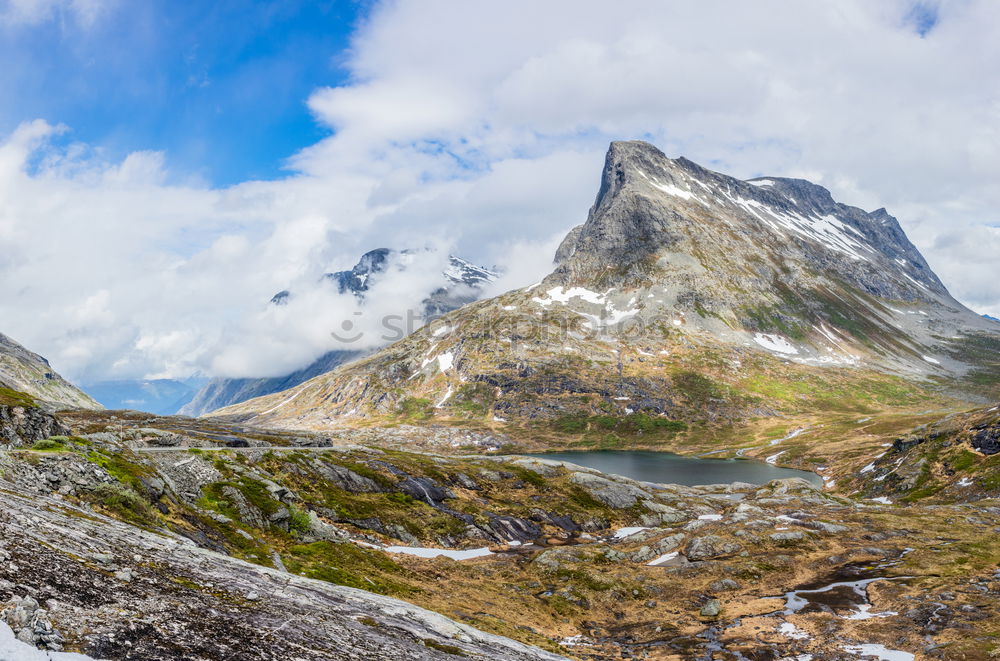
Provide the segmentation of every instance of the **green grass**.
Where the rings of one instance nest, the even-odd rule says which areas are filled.
[[[59,452],[66,451],[68,448],[64,442],[56,438],[49,438],[36,441],[33,445],[31,449],[36,451],[49,452]]]
[[[352,544],[322,541],[308,544],[290,546],[283,555],[283,562],[291,572],[312,578],[382,594],[402,595],[415,593],[416,589],[399,579],[407,570],[390,559],[382,551],[362,549]]]
[[[950,466],[954,471],[964,471],[974,466],[978,460],[978,455],[965,449],[962,449],[959,454],[951,459]]]
[[[400,401],[397,407],[397,412],[398,416],[409,420],[418,421],[426,420],[433,417],[435,412],[432,404],[429,399],[423,398],[408,397]]]
[[[130,487],[137,492],[143,492],[142,477],[149,475],[153,472],[151,468],[131,461],[124,457],[121,452],[109,452],[95,450],[87,453],[87,459],[91,462],[100,466],[119,482]]]
[[[423,639],[424,645],[429,648],[444,652],[448,654],[459,656],[468,656],[462,649],[456,646],[440,643],[432,639]]]
[[[34,398],[27,394],[22,392],[3,387],[0,387],[0,405],[14,407],[22,407],[29,408],[37,406]]]
[[[613,432],[620,435],[631,436],[646,434],[660,434],[668,436],[687,430],[689,425],[681,421],[673,420],[642,412],[625,416],[576,414],[564,416],[557,418],[550,423],[552,429],[561,433],[575,435],[584,434],[591,431],[598,432]]]
[[[98,486],[84,495],[85,499],[108,510],[124,520],[143,525],[149,525],[155,520],[156,516],[147,500],[124,484],[117,483],[115,484],[103,484]]]

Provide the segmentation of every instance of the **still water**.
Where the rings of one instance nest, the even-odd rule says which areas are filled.
[[[794,477],[804,478],[817,486],[822,486],[822,478],[811,472],[774,466],[764,462],[745,459],[721,459],[690,457],[668,453],[644,451],[571,451],[533,455],[547,459],[565,461],[646,482],[690,485],[744,482],[755,484],[763,484],[775,479]]]

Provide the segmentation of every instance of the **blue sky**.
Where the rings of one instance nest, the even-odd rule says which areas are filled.
[[[81,21],[68,10],[56,8],[52,19],[0,30],[0,88],[17,92],[0,95],[0,134],[8,134],[23,120],[39,118],[71,128],[60,140],[84,143],[114,161],[135,150],[164,150],[170,170],[202,178],[214,186],[287,175],[282,169],[286,158],[330,132],[316,123],[305,103],[316,87],[341,84],[346,79],[342,65],[351,34],[368,4],[352,0],[251,2],[230,0],[209,3],[146,0],[115,3],[93,22]]]

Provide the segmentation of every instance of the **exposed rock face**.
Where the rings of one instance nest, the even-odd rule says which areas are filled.
[[[986,455],[991,455],[1000,453],[1000,425],[993,425],[976,431],[971,441],[972,447]]]
[[[646,142],[615,142],[609,149],[598,196],[585,223],[571,231],[557,252],[555,270],[539,285],[466,306],[378,353],[315,378],[286,393],[244,403],[218,412],[243,416],[256,424],[317,429],[336,425],[338,417],[394,414],[405,399],[427,399],[437,409],[479,402],[500,420],[551,419],[566,416],[583,400],[588,414],[610,407],[625,415],[636,412],[720,422],[775,414],[774,405],[758,391],[727,390],[686,371],[689,365],[726,364],[709,377],[723,380],[750,360],[759,374],[764,358],[802,368],[792,379],[837,368],[868,368],[909,379],[935,376],[981,398],[980,384],[998,383],[993,351],[1000,345],[996,324],[975,314],[953,299],[885,209],[869,212],[834,201],[826,189],[802,180],[770,178],[745,181],[707,170],[683,158],[671,159]],[[686,363],[674,358],[678,353],[692,359]]]
[[[894,439],[888,449],[872,458],[851,477],[855,487],[870,497],[895,499],[921,500],[925,498],[971,501],[1000,497],[1000,487],[994,455],[1000,454],[1000,404],[973,410],[951,414],[918,426]]]
[[[295,659],[323,661],[334,658],[369,659],[452,659],[457,652],[469,657],[503,660],[558,659],[563,657],[495,635],[491,635],[403,601],[253,565],[171,538],[147,532],[49,498],[18,496],[4,488],[0,490],[0,574],[16,566],[21,597],[9,603],[1,615],[23,641],[57,651],[69,637],[89,655],[99,659],[135,658],[160,659]],[[25,593],[54,596],[53,609],[40,609],[37,599]],[[14,583],[1,580],[0,591],[9,595]],[[280,631],[280,635],[260,635]]]
[[[53,370],[45,358],[28,350],[5,335],[0,334],[0,390],[5,388],[27,394],[36,400],[38,404],[50,409],[67,408],[99,409],[100,405],[79,389],[65,380]]]
[[[806,270],[834,275],[872,295],[899,300],[935,301],[948,293],[894,219],[883,208],[870,213],[834,201],[829,191],[808,181],[770,177],[746,182],[708,170],[684,158],[670,159],[647,142],[613,142],[608,152],[599,193],[586,223],[569,234],[557,253],[558,267],[545,283],[589,286],[599,279],[606,286],[619,287],[643,284],[651,279],[678,283],[684,289],[676,294],[680,300],[706,289],[709,297],[720,297],[718,304],[707,297],[702,303],[711,309],[733,306],[725,291],[770,292],[778,279],[793,289],[808,284]],[[762,257],[754,274],[732,268],[732,259],[747,260],[751,255]],[[697,256],[698,264],[672,260],[670,252]],[[738,287],[738,280],[750,276],[753,286]],[[781,271],[783,266],[793,269],[791,273]]]
[[[36,441],[59,435],[66,435],[70,431],[56,417],[40,408],[28,406],[11,406],[0,403],[0,445],[22,446],[30,445]]]
[[[582,472],[573,473],[571,481],[581,486],[594,497],[611,507],[618,509],[623,509],[631,507],[641,499],[652,499],[652,495],[637,486],[634,482],[625,480],[615,481],[606,477]]]

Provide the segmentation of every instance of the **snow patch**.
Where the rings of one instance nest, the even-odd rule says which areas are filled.
[[[799,354],[798,349],[792,345],[783,337],[779,335],[773,334],[755,333],[754,337],[754,341],[761,346],[768,350],[784,354]]]
[[[440,556],[444,556],[456,560],[463,560],[490,555],[493,553],[488,547],[461,550],[421,547],[389,546],[383,549],[388,552],[411,555],[424,558],[432,558]]]
[[[43,651],[18,639],[12,629],[4,622],[0,622],[0,659],[8,661],[95,661],[92,657],[74,653],[56,652]]]
[[[444,405],[453,394],[453,389],[450,384],[447,391],[440,401],[436,403],[434,408],[442,408]]]
[[[777,632],[791,639],[802,640],[809,638],[809,634],[795,626],[795,625],[789,622],[784,622],[777,628]]]
[[[674,559],[680,554],[676,551],[674,551],[662,555],[647,563],[647,566],[657,566]]]
[[[904,651],[888,649],[883,645],[879,644],[865,643],[867,644],[852,645],[846,646],[842,649],[854,655],[869,657],[873,656],[882,661],[915,661],[915,655]]]
[[[624,527],[619,529],[614,532],[613,537],[615,539],[622,539],[642,531],[649,530],[649,528],[640,526],[632,526],[630,527]]]
[[[777,459],[786,451],[782,451],[770,456],[765,459],[766,463],[773,465],[777,465],[776,464]]]
[[[876,612],[871,612],[872,604],[861,604],[856,611],[846,616],[845,619],[852,620],[863,620],[888,617],[898,615],[898,613],[894,611]]]
[[[545,293],[548,298],[536,297],[531,300],[545,307],[549,306],[554,302],[565,304],[574,298],[579,298],[587,302],[598,305],[604,305],[606,301],[605,295],[599,294],[588,289],[580,287],[563,288],[562,286],[552,288]]]
[[[444,372],[452,368],[454,363],[454,357],[453,353],[449,351],[442,354],[437,357],[438,366],[441,372]]]

